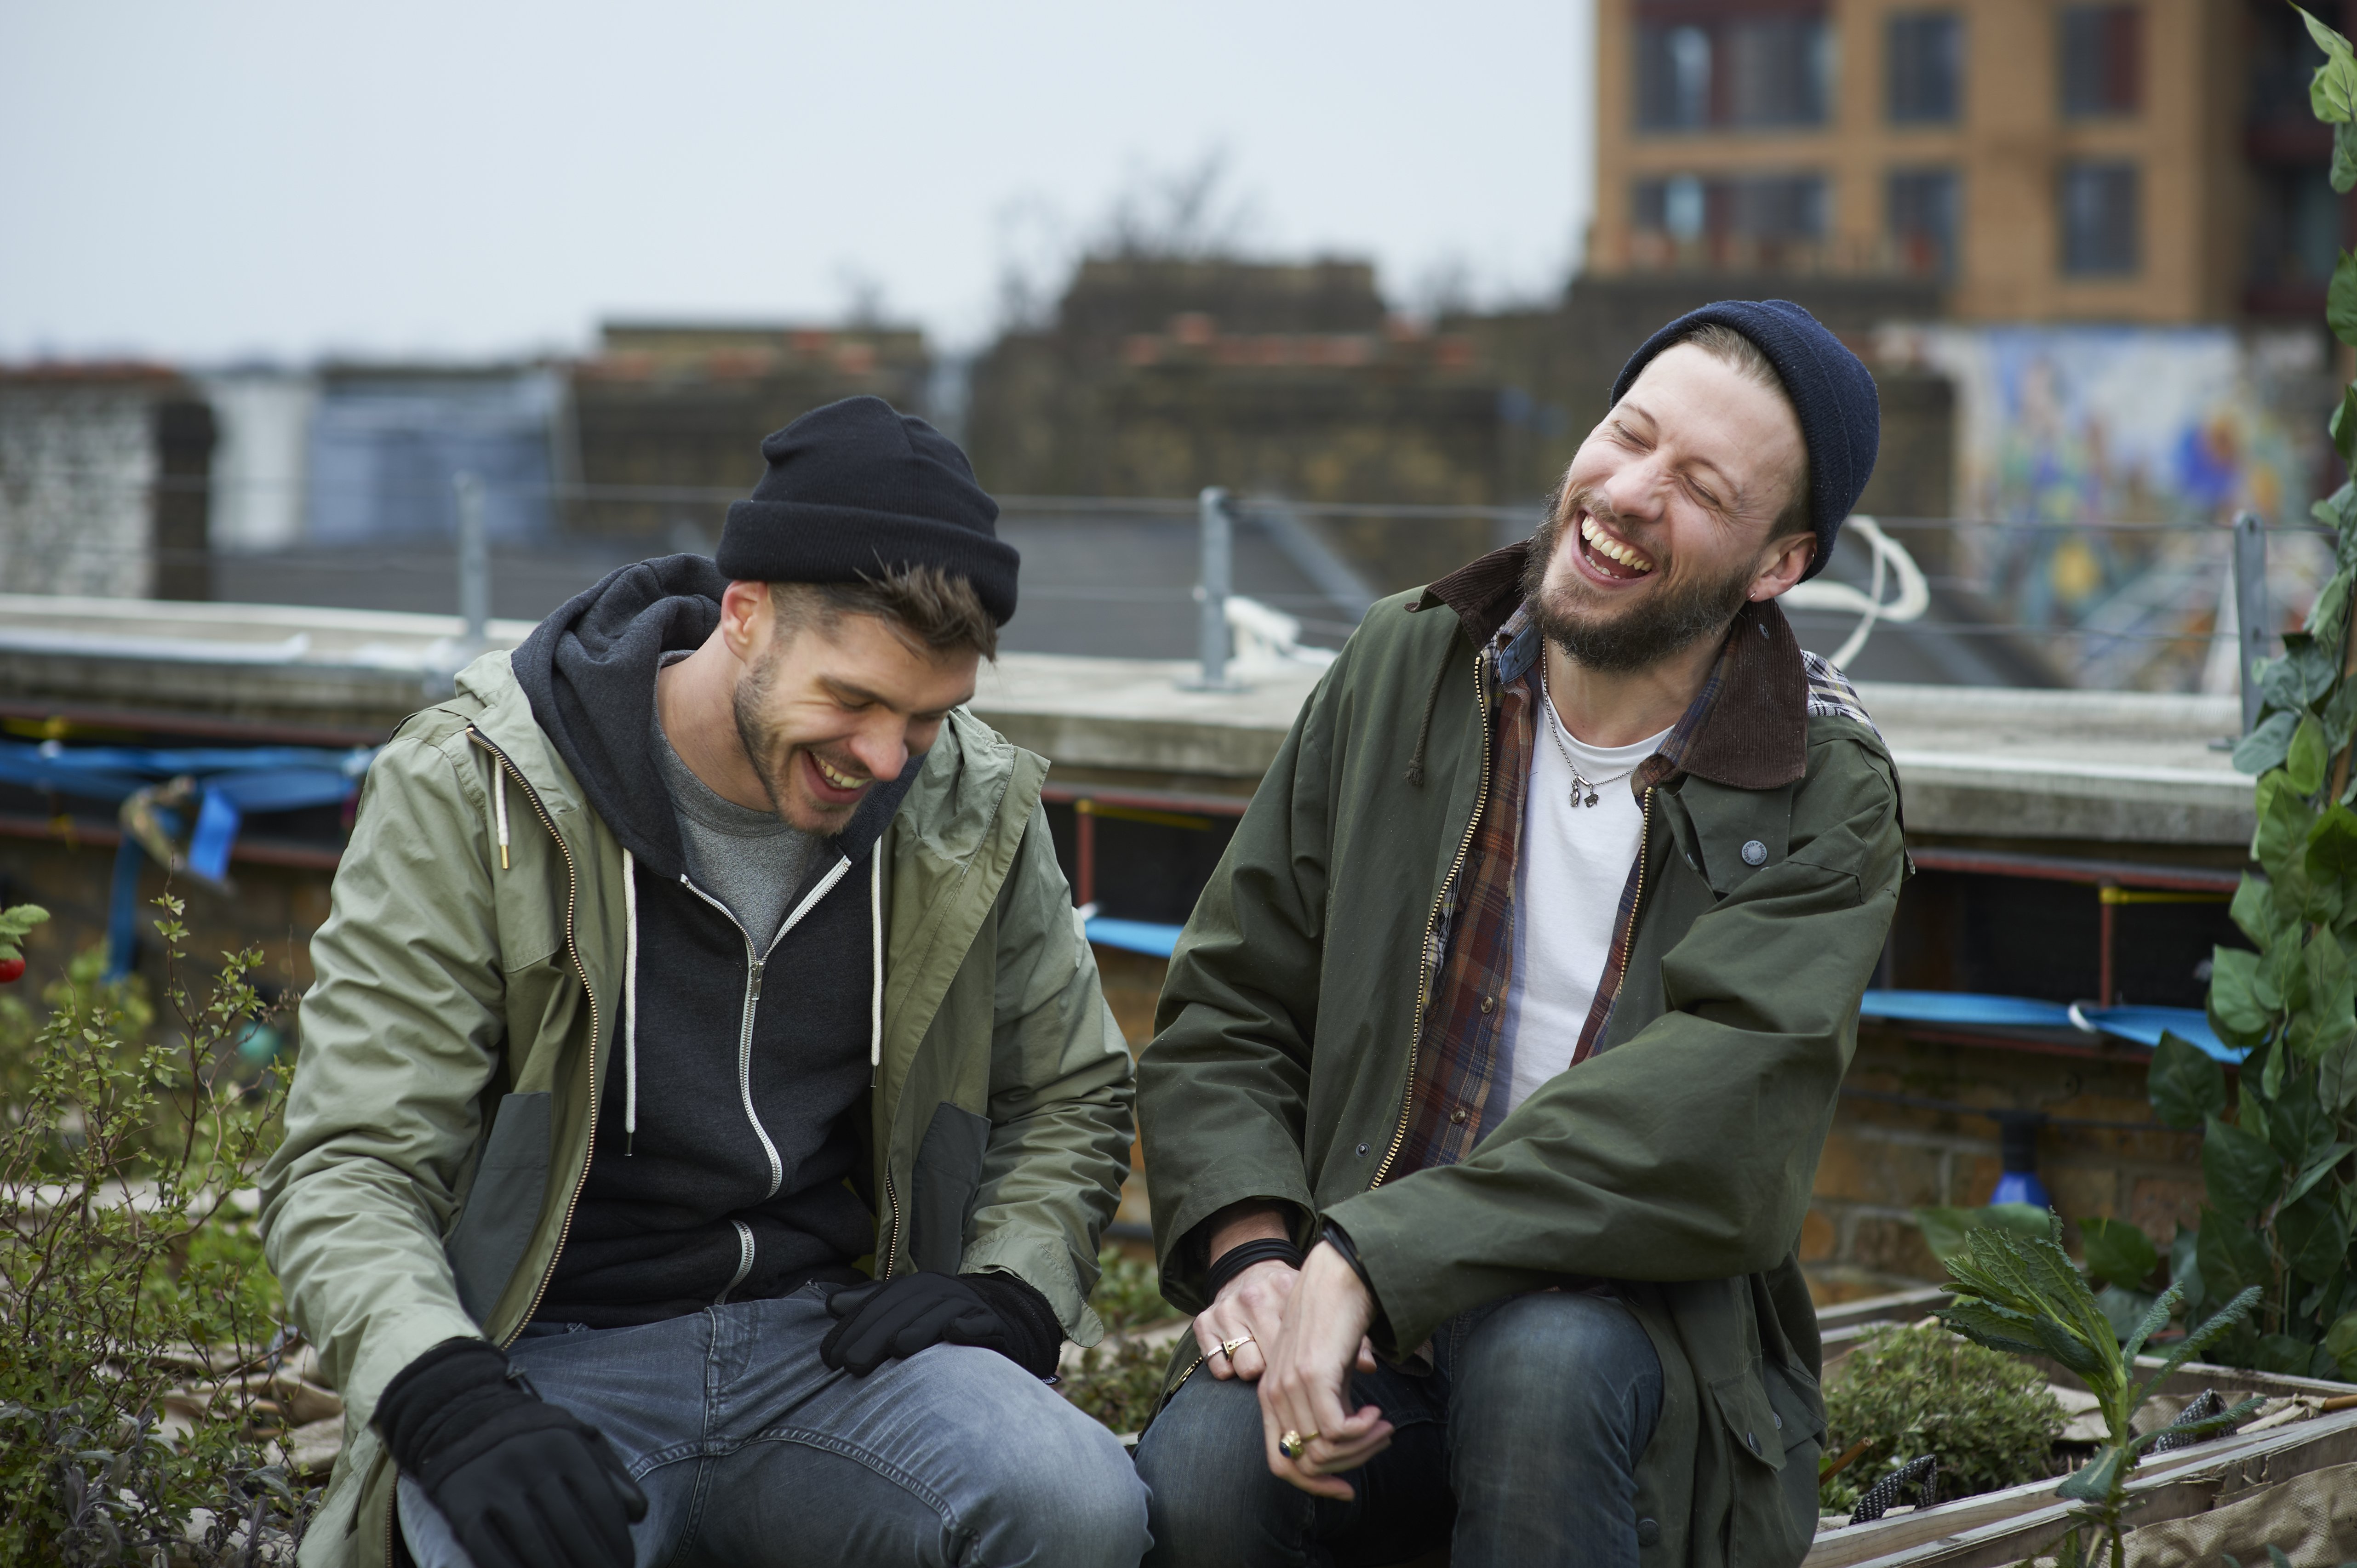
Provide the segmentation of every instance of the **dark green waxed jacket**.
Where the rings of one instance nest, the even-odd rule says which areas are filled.
[[[1817,1325],[1794,1251],[1855,1034],[1858,1000],[1881,953],[1905,867],[1897,784],[1887,748],[1836,681],[1817,681],[1772,602],[1739,615],[1717,671],[1720,688],[1677,770],[1646,790],[1641,893],[1615,943],[1628,943],[1626,975],[1593,1055],[1532,1094],[1459,1164],[1400,1175],[1388,1168],[1405,1132],[1431,934],[1486,800],[1501,628],[1520,604],[1521,545],[1372,609],[1299,716],[1179,941],[1140,1076],[1139,1115],[1166,1295],[1200,1310],[1205,1267],[1196,1227],[1231,1202],[1275,1197],[1297,1210],[1305,1241],[1316,1216],[1331,1217],[1351,1236],[1381,1303],[1380,1349],[1402,1359],[1452,1316],[1508,1294],[1576,1280],[1610,1280],[1649,1333],[1665,1373],[1663,1410],[1638,1475],[1644,1568],[1792,1568],[1813,1539],[1823,1421]],[[1174,1391],[1200,1359],[1186,1337],[1166,1387]]]

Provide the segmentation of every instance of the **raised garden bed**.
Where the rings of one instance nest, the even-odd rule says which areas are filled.
[[[2357,1466],[2357,1386],[2190,1362],[2160,1385],[2144,1425],[2163,1424],[2201,1391],[2213,1389],[2230,1402],[2254,1394],[2269,1402],[2242,1431],[2145,1459],[2128,1490],[2141,1504],[2131,1519],[2139,1530],[2259,1500],[2262,1492],[2343,1466]],[[2038,1557],[2054,1548],[2068,1528],[2072,1506],[2056,1497],[2059,1477],[1908,1511],[1893,1511],[1876,1522],[1824,1528],[1803,1568],[1998,1568]],[[1950,1292],[1935,1287],[1826,1308],[1820,1316],[1828,1380],[1865,1335],[1880,1326],[1915,1322],[1949,1304]],[[2308,1483],[2304,1491],[2350,1497],[2351,1529],[2357,1531],[2357,1467],[2346,1477]],[[2266,1539],[2220,1541],[2214,1549],[2234,1552],[2246,1563],[2266,1559]],[[2058,1390],[2082,1389],[2078,1380],[2057,1364],[2041,1367]],[[2357,1555],[2357,1538],[2334,1541],[2330,1563]],[[2140,1553],[2133,1532],[2128,1538],[2130,1568],[2144,1568],[2149,1555],[2172,1563],[2179,1558]],[[2146,1358],[2138,1364],[2158,1369],[2158,1359]]]

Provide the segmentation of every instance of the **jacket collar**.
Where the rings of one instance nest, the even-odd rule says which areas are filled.
[[[1737,616],[1705,685],[1654,757],[1639,769],[1633,787],[1660,783],[1686,773],[1734,788],[1766,790],[1803,778],[1807,755],[1808,683],[1801,650],[1781,608],[1773,600],[1746,604]],[[1501,679],[1515,680],[1539,657],[1538,629],[1523,614],[1523,576],[1528,548],[1526,541],[1492,552],[1431,585],[1410,607],[1419,610],[1442,604],[1456,612],[1469,640],[1496,656]]]

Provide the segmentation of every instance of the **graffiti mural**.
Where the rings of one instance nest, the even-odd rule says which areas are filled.
[[[1878,347],[1883,360],[1936,370],[1952,379],[1957,401],[1954,570],[2004,619],[2044,636],[2055,663],[2083,685],[2111,688],[2233,690],[2227,533],[2235,513],[2251,510],[2273,525],[2268,563],[2272,601],[2285,624],[2296,624],[2321,580],[2326,551],[2305,529],[2328,454],[2321,429],[2330,397],[2320,338],[2314,332],[2244,333],[2223,328],[1932,326],[1889,328]]]

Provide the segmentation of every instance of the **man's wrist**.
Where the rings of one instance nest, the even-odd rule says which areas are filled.
[[[1228,1248],[1213,1261],[1206,1277],[1205,1294],[1215,1301],[1226,1286],[1249,1269],[1262,1262],[1277,1262],[1297,1271],[1302,1266],[1305,1255],[1289,1239],[1257,1237]]]
[[[1371,1333],[1379,1342],[1387,1337],[1387,1323],[1381,1300],[1372,1278],[1346,1230],[1331,1219],[1322,1220],[1318,1239],[1319,1243],[1331,1248],[1357,1278],[1367,1297],[1370,1309]]]

